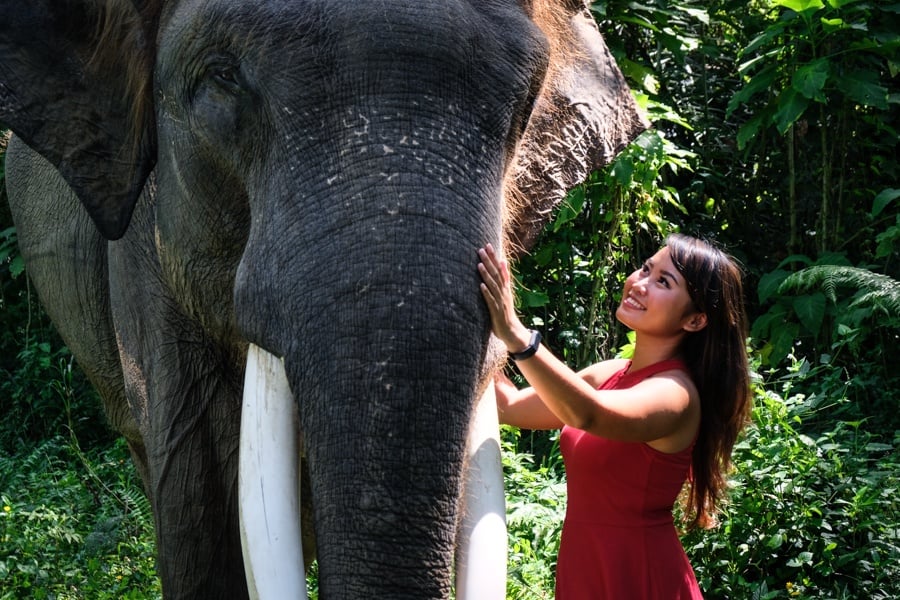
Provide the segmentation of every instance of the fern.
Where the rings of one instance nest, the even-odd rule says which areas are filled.
[[[860,294],[851,302],[850,307],[864,307],[881,310],[891,318],[900,318],[900,282],[888,276],[861,268],[836,265],[816,265],[801,270],[787,277],[779,287],[779,293],[804,292],[816,287],[833,302],[838,302],[838,288],[845,287],[855,288]]]
[[[151,506],[148,498],[140,489],[133,487],[123,487],[118,490],[118,497],[135,518],[138,525],[143,528],[152,529],[153,525],[153,518]]]

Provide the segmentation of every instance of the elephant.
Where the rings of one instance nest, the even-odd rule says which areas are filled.
[[[245,572],[239,496],[242,414],[265,400],[244,401],[245,365],[252,352],[281,367],[296,416],[276,417],[261,429],[297,420],[310,500],[321,598],[450,598],[454,584],[453,564],[465,495],[466,447],[475,406],[505,356],[493,341],[477,282],[476,249],[489,242],[513,256],[527,250],[561,198],[648,127],[583,0],[270,0],[2,0],[0,26],[0,124],[12,132],[6,159],[8,196],[29,276],[45,309],[102,399],[110,424],[125,437],[153,509],[162,590],[166,598],[244,598],[257,592],[259,576]],[[246,520],[261,508],[248,503]]]

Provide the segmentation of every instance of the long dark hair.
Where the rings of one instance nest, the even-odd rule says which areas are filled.
[[[748,329],[744,301],[741,270],[735,260],[711,244],[699,239],[679,234],[672,234],[666,240],[672,262],[686,281],[689,294],[697,310],[706,314],[708,324],[699,331],[688,334],[682,342],[682,352],[699,393],[701,405],[701,424],[693,452],[689,491],[685,499],[685,513],[689,528],[711,526],[725,492],[727,471],[731,468],[731,453],[739,433],[749,421],[751,406],[750,376],[746,347]]]

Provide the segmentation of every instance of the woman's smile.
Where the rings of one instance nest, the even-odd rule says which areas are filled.
[[[622,303],[625,306],[633,308],[637,310],[646,310],[646,307],[629,293],[623,300]]]

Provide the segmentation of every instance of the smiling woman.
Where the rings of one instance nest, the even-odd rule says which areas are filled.
[[[701,597],[701,593],[674,526],[672,508],[686,482],[689,489],[685,513],[692,518],[691,525],[708,524],[724,491],[724,477],[737,434],[750,418],[749,370],[745,347],[746,328],[740,272],[733,260],[707,242],[674,234],[658,252],[627,278],[616,317],[636,333],[632,360],[609,360],[575,373],[553,356],[519,320],[513,302],[508,264],[489,246],[480,250],[481,291],[491,314],[493,332],[502,340],[531,387],[519,390],[503,377],[495,383],[501,422],[532,429],[562,428],[560,444],[567,471],[568,504],[559,553],[556,596],[557,600],[621,598],[664,600]]]

